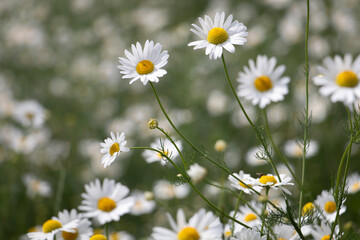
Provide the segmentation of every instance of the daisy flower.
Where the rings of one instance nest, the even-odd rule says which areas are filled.
[[[321,194],[317,196],[317,197],[314,203],[318,208],[321,213],[321,214],[326,220],[330,222],[334,222],[336,217],[337,212],[337,208],[334,197],[330,191],[323,190]],[[346,210],[346,206],[342,204],[341,208],[339,212],[339,215],[343,214]],[[345,199],[343,199],[343,204],[345,201]]]
[[[31,100],[21,102],[17,103],[15,108],[14,115],[14,119],[24,126],[27,127],[33,127],[37,128],[42,126],[44,124],[46,117],[46,111],[37,101]]]
[[[193,183],[195,184],[203,180],[205,177],[207,173],[207,172],[206,168],[203,167],[196,163],[192,165],[191,165],[189,169],[188,171],[187,169],[187,173],[190,177]]]
[[[121,133],[121,136],[117,131],[116,136],[112,131],[111,134],[111,138],[104,139],[104,143],[100,143],[101,148],[100,152],[104,154],[102,158],[102,164],[106,167],[110,166],[113,163],[117,156],[119,156],[121,152],[127,152],[130,150],[127,146],[126,148],[125,146],[127,142],[125,139],[125,132]]]
[[[236,213],[235,218],[236,219],[241,222],[252,228],[261,225],[261,220],[257,211],[261,211],[263,205],[259,203],[254,200],[250,202],[249,201],[248,205],[242,206],[241,205],[239,209]],[[244,228],[245,227],[235,222],[234,225],[234,232],[238,232]],[[234,216],[235,211],[231,211],[229,215]],[[230,222],[232,223],[231,219]]]
[[[322,221],[320,226],[315,225],[311,231],[311,235],[313,236],[314,240],[329,240],[332,229],[331,231],[331,226],[324,221]],[[336,225],[333,237],[332,239],[337,240],[335,239],[340,239],[339,232],[339,227],[340,226]]]
[[[246,41],[247,41],[245,37],[248,36],[247,28],[243,23],[239,23],[237,20],[233,21],[233,16],[229,15],[225,21],[225,13],[223,12],[221,13],[217,13],[216,12],[214,22],[210,17],[205,15],[204,19],[198,18],[201,27],[195,24],[191,25],[195,28],[189,30],[191,31],[201,38],[201,40],[195,41],[188,44],[188,46],[194,46],[194,50],[199,49],[206,48],[205,53],[211,59],[216,59],[221,57],[223,52],[223,48],[232,53],[234,53],[235,49],[234,45],[244,45]]]
[[[65,224],[64,225],[57,220],[51,219],[45,222],[42,226],[42,232],[31,232],[27,234],[30,239],[35,240],[53,240],[55,236],[57,236],[62,232],[74,233],[77,231],[73,230],[78,227],[79,221],[78,219],[73,220]]]
[[[131,45],[132,53],[125,49],[125,54],[127,58],[119,57],[119,61],[120,65],[117,67],[121,70],[120,73],[123,74],[122,79],[131,79],[130,84],[140,79],[140,80],[145,86],[148,81],[153,82],[158,82],[160,77],[164,76],[168,72],[162,68],[167,64],[169,55],[167,51],[161,51],[162,47],[158,42],[155,46],[153,41],[146,40],[144,50],[139,42],[136,43],[136,47],[134,44]]]
[[[159,162],[163,165],[165,165],[168,161],[162,154],[166,155],[168,157],[172,160],[174,160],[179,154],[176,148],[168,139],[164,139],[158,138],[152,143],[150,145],[151,148],[160,150],[163,153],[161,154],[155,151],[149,150],[145,150],[142,155],[147,163],[158,162]],[[180,141],[174,141],[181,152],[182,149],[182,142]]]
[[[22,179],[24,181],[23,182],[27,188],[27,194],[30,198],[34,198],[37,195],[39,195],[43,197],[50,197],[52,193],[52,188],[49,182],[38,179],[37,177],[32,174],[25,174]]]
[[[286,76],[284,77],[280,76],[285,72],[285,66],[281,65],[277,67],[276,66],[277,61],[275,57],[268,58],[267,56],[258,55],[256,61],[249,59],[249,67],[245,66],[243,72],[239,72],[237,80],[239,82],[238,91],[238,96],[243,97],[247,100],[251,101],[253,105],[257,105],[261,108],[266,108],[264,107],[272,102],[277,102],[283,100],[285,95],[288,93],[288,83],[290,82],[290,78]]]
[[[131,235],[128,233],[124,231],[119,231],[121,232],[115,232],[111,234],[109,238],[111,239],[109,240],[134,240],[135,238]]]
[[[124,198],[129,194],[129,189],[125,186],[112,180],[105,178],[102,185],[98,179],[95,180],[95,182],[90,182],[90,184],[85,185],[85,189],[86,193],[82,193],[83,200],[80,204],[79,209],[85,212],[84,215],[85,217],[94,218],[98,220],[101,225],[113,221],[119,221],[121,216],[129,212],[134,203],[134,199],[131,197]]]
[[[247,194],[249,194],[253,193],[253,190],[246,186],[247,185],[251,187],[258,192],[259,192],[263,189],[262,188],[261,186],[254,185],[258,181],[254,178],[252,178],[250,174],[245,174],[242,170],[238,173],[240,174],[234,173],[233,175],[235,176],[229,175],[229,177],[228,178],[231,184],[231,186],[237,189],[242,191]],[[237,178],[243,181],[245,183],[243,183],[236,179]]]
[[[218,217],[211,212],[207,212],[203,209],[199,210],[196,214],[193,215],[187,223],[184,211],[180,208],[177,212],[176,223],[173,218],[168,213],[167,215],[171,228],[169,229],[161,227],[157,227],[153,228],[152,238],[155,240],[188,240],[192,239],[201,240],[221,240],[222,238],[223,230],[222,225]]]
[[[156,198],[164,200],[174,199],[172,198],[182,199],[186,197],[189,193],[190,192],[190,188],[188,184],[177,185],[173,185],[169,182],[166,180],[160,180],[155,183],[154,189],[154,193],[156,197]]]
[[[289,140],[285,142],[284,147],[284,153],[289,157],[298,158],[302,156],[303,154],[303,144],[295,140]],[[309,158],[317,154],[319,148],[318,143],[318,142],[313,140],[311,141],[310,142],[305,156]]]
[[[75,220],[76,220],[80,221],[77,227],[72,229],[76,232],[71,232],[63,231],[62,234],[56,239],[63,240],[88,240],[93,234],[93,230],[91,227],[91,223],[88,219],[83,217],[82,214],[78,213],[74,208],[70,212],[66,210],[62,211],[64,212],[59,212],[58,217],[54,217],[51,219],[58,221],[63,225],[71,222]]]
[[[260,234],[257,230],[258,229],[243,229],[242,231],[236,232],[235,237],[231,237],[230,240],[265,240],[267,239],[266,235],[262,236]]]
[[[147,200],[144,193],[140,191],[135,191],[130,195],[133,197],[134,197],[135,202],[130,211],[130,214],[135,215],[140,215],[152,212],[156,205],[155,201],[151,200]]]
[[[266,164],[266,160],[262,159],[261,160],[258,156],[259,152],[259,148],[257,147],[252,147],[254,148],[249,149],[246,154],[245,156],[245,160],[247,164],[249,164],[251,166],[260,166]]]
[[[292,226],[286,225],[275,225],[273,228],[273,232],[276,238],[277,239],[281,240],[285,239],[292,240],[298,239],[298,237],[297,233]]]
[[[353,173],[349,175],[347,180],[347,184],[346,188],[347,188],[349,194],[353,194],[358,192],[359,190],[360,192],[360,177],[359,173]]]
[[[328,57],[323,60],[323,66],[318,67],[318,71],[320,74],[314,77],[313,80],[316,85],[320,86],[320,94],[326,97],[330,96],[332,102],[336,102],[340,101],[347,105],[350,105],[355,102],[356,99],[360,98],[360,86],[359,82],[360,74],[360,55],[353,61],[351,54],[346,54],[343,59],[337,55],[333,58]]]
[[[283,187],[287,186],[291,186],[295,184],[293,183],[291,183],[291,178],[286,176],[285,174],[280,174],[280,178],[271,174],[266,174],[268,175],[263,175],[258,179],[258,184],[263,187],[269,187],[276,190],[280,189],[281,190],[290,195],[292,194],[285,188]]]

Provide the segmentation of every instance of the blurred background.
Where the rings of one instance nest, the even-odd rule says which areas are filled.
[[[306,10],[305,1],[285,0],[217,0],[207,1],[131,0],[67,0],[59,1],[37,0],[0,0],[0,239],[17,239],[31,228],[56,215],[59,210],[77,208],[80,203],[84,185],[96,179],[112,178],[134,190],[153,191],[159,180],[164,179],[178,186],[175,171],[170,167],[145,163],[140,150],[122,154],[111,167],[103,169],[99,143],[109,136],[110,131],[125,132],[129,146],[147,146],[162,134],[154,130],[147,129],[146,122],[153,117],[159,118],[160,126],[172,134],[172,129],[164,118],[149,85],[144,86],[138,81],[131,85],[122,79],[117,66],[119,56],[123,57],[125,50],[138,40],[142,45],[147,39],[160,42],[170,55],[169,62],[164,68],[169,72],[155,86],[168,113],[185,136],[216,159],[223,159],[234,173],[243,170],[255,177],[258,172],[267,173],[273,171],[269,165],[255,159],[257,141],[235,102],[227,85],[221,61],[208,59],[202,50],[195,51],[186,44],[197,39],[190,31],[191,23],[199,24],[197,18],[223,11],[248,27],[249,37],[245,46],[237,47],[235,54],[225,53],[230,75],[235,86],[238,72],[259,54],[276,57],[279,63],[287,66],[285,74],[291,78],[290,91],[284,102],[270,105],[267,109],[272,133],[281,149],[285,149],[295,172],[300,176],[300,152],[287,141],[302,138],[302,129],[297,119],[302,119],[305,96],[305,82],[303,70]],[[310,81],[310,105],[312,112],[310,135],[314,149],[307,162],[306,185],[306,201],[312,201],[323,190],[329,190],[332,186],[339,162],[347,141],[344,130],[346,126],[346,111],[341,103],[334,104],[319,95],[317,88]],[[355,57],[360,53],[359,0],[311,0],[311,15],[309,45],[311,76],[316,73],[315,66],[320,65],[324,57],[348,53]],[[175,212],[180,207],[194,212],[206,204],[191,191],[179,197],[173,196],[168,200],[156,195],[158,206],[150,213],[139,216],[127,215],[111,226],[115,231],[125,230],[137,239],[144,239],[151,234],[152,227],[166,224],[165,211]],[[184,143],[184,154],[191,161],[207,167],[209,180],[223,184],[228,177],[198,156]],[[360,196],[355,194],[348,197],[347,210],[341,219],[342,223],[352,222],[354,229],[359,229],[360,215]],[[230,212],[235,204],[226,198],[219,198],[216,190],[200,182],[199,187],[215,202]],[[360,155],[358,146],[354,146],[349,173],[360,171]],[[245,107],[257,125],[262,121],[259,110],[244,100]],[[222,152],[214,151],[214,143],[220,139],[226,140],[227,148]],[[293,196],[297,200],[297,191],[294,187]]]

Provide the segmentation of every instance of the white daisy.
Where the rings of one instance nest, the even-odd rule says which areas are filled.
[[[42,226],[42,232],[31,232],[27,234],[30,239],[35,240],[52,240],[62,232],[64,231],[66,232],[73,233],[77,232],[74,229],[78,228],[79,221],[78,219],[72,220],[72,221],[65,224],[64,225],[57,220],[51,219],[45,222]]]
[[[189,222],[186,221],[184,210],[180,209],[177,212],[177,222],[167,213],[167,217],[170,223],[171,229],[161,227],[157,227],[153,228],[152,238],[155,240],[194,240],[192,239],[201,240],[221,240],[222,238],[223,230],[222,225],[218,217],[211,212],[207,212],[203,209],[200,210],[190,218]]]
[[[168,139],[164,139],[158,138],[152,143],[150,145],[151,148],[160,150],[163,153],[161,154],[155,151],[149,150],[145,150],[142,155],[147,163],[158,162],[159,162],[163,165],[165,165],[168,161],[162,154],[166,155],[168,157],[172,160],[176,159],[176,157],[180,155],[179,154],[176,148]],[[181,152],[182,149],[182,143],[179,139],[179,141],[174,141]]]
[[[229,175],[228,179],[233,187],[242,191],[247,194],[249,194],[253,193],[253,190],[246,186],[247,185],[251,187],[258,192],[262,191],[262,187],[257,185],[255,185],[257,181],[254,177],[253,179],[250,174],[245,174],[242,170],[238,173],[240,174],[234,173],[233,175],[235,176]],[[245,183],[243,183],[236,179],[237,178],[244,182]]]
[[[321,213],[321,216],[330,222],[334,222],[336,217],[337,212],[337,208],[334,197],[330,191],[323,190],[321,194],[317,196],[316,200],[314,202],[318,209]],[[346,205],[345,207],[342,203],[339,213],[339,215],[343,214],[346,210]],[[346,202],[344,198],[343,203]]]
[[[337,55],[333,58],[328,57],[323,60],[323,66],[318,67],[318,72],[321,73],[313,78],[315,84],[320,86],[320,94],[324,96],[330,96],[332,102],[336,102],[340,101],[347,105],[350,105],[360,98],[360,86],[359,82],[360,74],[360,55],[353,61],[351,54],[346,54],[343,59]]]
[[[155,183],[154,189],[154,193],[157,199],[167,200],[175,198],[182,199],[186,197],[190,192],[190,188],[188,184],[176,185],[171,184],[171,183],[166,180],[160,180]]]
[[[298,239],[298,237],[297,233],[292,226],[286,225],[275,225],[273,228],[273,232],[276,238],[276,239],[281,240],[293,240]]]
[[[24,101],[17,103],[15,108],[14,115],[14,119],[24,126],[27,127],[33,127],[37,128],[42,126],[44,124],[46,117],[46,111],[37,101],[31,100],[26,100],[28,101]]]
[[[293,183],[291,183],[291,177],[288,177],[284,174],[280,174],[280,178],[271,174],[266,174],[268,175],[263,175],[258,179],[258,184],[263,187],[269,187],[276,190],[280,189],[281,190],[290,195],[291,195],[290,191],[283,187],[287,186],[291,186],[295,184]]]
[[[113,163],[117,156],[119,156],[121,152],[127,152],[130,150],[127,146],[126,148],[125,146],[127,142],[125,139],[125,132],[121,133],[121,136],[117,131],[116,136],[112,131],[111,134],[111,138],[104,139],[104,143],[100,143],[101,147],[102,147],[100,151],[100,152],[104,154],[102,158],[102,164],[106,167],[110,166]]]
[[[30,198],[34,198],[37,194],[38,195],[45,197],[50,197],[52,193],[52,190],[51,186],[49,182],[38,179],[37,177],[31,174],[25,174],[22,179],[27,189],[27,194]]]
[[[217,13],[216,12],[214,22],[210,17],[205,15],[204,19],[198,18],[201,28],[195,24],[191,24],[195,29],[189,29],[203,40],[201,40],[192,42],[187,45],[190,46],[194,46],[194,50],[199,49],[206,48],[205,54],[209,56],[210,59],[216,59],[221,57],[223,52],[223,48],[232,53],[234,53],[235,49],[234,45],[244,45],[247,40],[245,37],[248,36],[247,28],[243,23],[239,23],[237,20],[233,21],[233,16],[229,15],[225,21],[225,13],[223,12],[221,13]]]
[[[112,180],[105,178],[102,185],[98,179],[95,180],[95,182],[90,182],[90,184],[85,185],[85,189],[86,193],[82,193],[83,199],[79,208],[80,210],[85,211],[84,217],[96,218],[102,225],[109,222],[113,221],[119,221],[121,216],[129,212],[134,203],[134,199],[131,197],[124,198],[129,194],[129,189],[125,186]]]
[[[262,204],[259,203],[254,200],[250,202],[248,202],[248,205],[242,206],[240,206],[238,211],[236,212],[235,219],[236,219],[241,222],[252,228],[256,227],[261,225],[261,220],[259,216],[262,208]],[[243,229],[245,227],[235,222],[234,225],[234,231],[235,233]],[[234,211],[233,211],[228,215],[233,216],[234,216]],[[230,225],[232,225],[232,221],[230,219]]]
[[[130,214],[135,215],[140,215],[152,212],[154,209],[156,205],[155,201],[151,200],[147,200],[144,193],[140,191],[135,191],[133,192],[132,192],[131,196],[134,197],[135,202],[130,211]]]
[[[231,237],[230,240],[265,240],[267,239],[266,235],[262,236],[261,235],[258,231],[258,230],[254,228],[255,229],[243,229],[242,231],[236,232],[235,237]]]
[[[327,223],[324,221],[322,221],[320,226],[315,225],[311,231],[311,235],[313,236],[314,240],[329,240],[332,229],[331,231],[331,225]],[[339,228],[338,224],[335,228],[334,234],[332,239],[337,240],[335,239],[340,239],[341,236],[339,234]]]
[[[58,217],[54,217],[51,219],[58,221],[63,225],[64,225],[71,222],[75,220],[79,220],[79,223],[77,227],[73,229],[76,232],[71,232],[63,231],[61,235],[56,237],[58,238],[56,239],[65,240],[88,240],[93,234],[93,230],[91,227],[91,223],[88,219],[83,217],[83,215],[78,213],[74,208],[70,212],[66,210],[62,211],[64,212],[59,212]]]
[[[139,42],[136,43],[136,47],[134,44],[131,45],[132,53],[125,49],[125,54],[128,59],[120,57],[119,58],[120,65],[117,67],[121,70],[120,73],[123,74],[122,79],[131,79],[130,84],[139,79],[145,86],[148,81],[153,82],[158,82],[160,77],[164,76],[168,72],[162,68],[167,64],[167,61],[169,55],[167,51],[161,51],[162,47],[158,42],[155,46],[153,41],[146,40],[143,50]]]
[[[258,147],[254,147],[250,149],[246,152],[245,159],[246,163],[250,165],[251,166],[258,166],[263,165],[267,163],[266,160],[258,158],[259,149]]]
[[[119,231],[121,232],[115,232],[110,235],[110,240],[135,240],[135,238],[130,234],[124,231]]]
[[[276,63],[277,61],[275,57],[268,58],[267,56],[257,55],[256,63],[251,58],[249,61],[249,67],[245,66],[243,72],[239,72],[239,75],[237,79],[239,83],[238,90],[238,96],[243,97],[247,100],[251,101],[253,105],[257,105],[261,108],[266,108],[264,107],[272,102],[277,102],[283,100],[285,95],[288,93],[288,83],[290,82],[290,78],[286,76],[284,77],[280,76],[285,72],[285,66],[283,65],[276,67]]]
[[[303,154],[303,144],[295,140],[289,140],[284,143],[284,153],[289,157],[298,158],[302,156]],[[311,141],[310,142],[306,153],[306,157],[309,158],[317,154],[319,148],[318,143],[318,142],[313,140]]]
[[[359,173],[355,172],[355,173],[350,174],[347,179],[347,183],[346,187],[348,191],[349,194],[353,194],[358,192],[359,190],[360,192],[360,177]]]
[[[188,171],[187,169],[187,173],[190,177],[193,183],[195,183],[195,184],[203,180],[205,177],[207,173],[207,172],[206,168],[203,167],[196,163],[192,165],[191,165],[189,169]]]

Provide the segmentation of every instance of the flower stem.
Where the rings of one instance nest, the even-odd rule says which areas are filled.
[[[66,169],[64,165],[62,160],[59,161],[60,169],[60,175],[58,181],[56,196],[55,203],[55,213],[56,215],[59,211],[61,206],[63,191],[64,193],[64,188],[66,176]]]
[[[303,202],[303,197],[305,176],[306,160],[306,156],[307,148],[309,120],[308,114],[309,102],[309,91],[308,87],[309,79],[309,74],[310,68],[309,70],[308,55],[308,41],[309,31],[310,9],[310,5],[309,0],[307,0],[307,15],[306,26],[305,47],[305,72],[306,90],[305,88],[306,95],[305,116],[304,132],[303,141],[303,151],[302,168],[302,172],[300,190],[300,194],[298,215],[298,223],[300,228],[301,226],[301,214]]]
[[[224,55],[222,55],[222,60],[227,80],[230,87],[235,98],[247,120],[255,132],[264,149],[265,153],[277,176],[279,177],[280,181],[281,181],[279,174],[273,161],[271,157],[270,151],[269,151],[268,147],[263,138],[258,131],[255,126],[246,112],[240,100],[239,99],[235,90],[229,76],[225,60]]]
[[[105,225],[105,229],[106,239],[109,240],[109,223],[106,223]]]

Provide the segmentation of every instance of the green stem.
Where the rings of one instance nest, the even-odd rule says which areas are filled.
[[[306,158],[308,135],[308,129],[309,121],[308,117],[309,99],[309,73],[308,52],[308,43],[310,15],[310,5],[309,0],[307,0],[307,15],[306,26],[305,47],[305,66],[306,88],[306,96],[305,117],[305,124],[304,128],[303,145],[303,150],[302,169],[302,173],[300,189],[300,194],[298,215],[298,222],[300,228],[301,224],[301,214],[303,202],[303,196],[304,188],[305,174],[306,162]]]
[[[233,217],[234,218],[235,218],[237,213],[241,197],[242,193],[242,191],[240,191],[240,192],[237,199],[234,212]],[[234,222],[232,222],[231,231],[231,235],[233,235],[235,227]]]
[[[63,164],[62,160],[60,160],[60,174],[57,186],[57,189],[55,203],[55,214],[57,214],[60,210],[62,199],[62,194],[63,196],[65,182],[66,176],[66,169]]]
[[[263,230],[265,223],[265,217],[266,219],[265,212],[267,204],[268,201],[265,201],[263,204],[263,206],[261,214],[262,224],[260,233],[261,233],[262,236],[263,234]],[[266,197],[268,197],[268,194],[270,187],[266,187]]]
[[[105,225],[105,229],[106,239],[109,240],[109,223],[106,223]]]
[[[247,120],[255,132],[257,136],[263,147],[267,157],[274,170],[280,181],[281,181],[280,176],[272,159],[271,156],[270,152],[267,145],[264,141],[264,140],[258,131],[248,115],[245,110],[240,100],[239,99],[235,90],[229,76],[225,60],[224,55],[222,55],[222,60],[227,81],[230,87],[235,98],[241,109]]]
[[[268,119],[267,114],[265,109],[263,109],[264,120],[265,124],[265,131],[270,141],[275,152],[279,157],[285,165],[290,172],[292,176],[295,180],[298,185],[299,187],[300,185],[300,183],[297,178],[295,174],[289,165],[288,162],[287,158],[281,153],[274,141],[269,127]]]
[[[252,188],[253,187],[249,186],[240,179],[238,178],[225,167],[221,165],[204,153],[198,148],[194,145],[186,138],[185,138],[175,126],[167,114],[162,104],[154,87],[152,83],[150,82],[149,82],[151,86],[159,105],[163,113],[167,119],[170,124],[179,136],[188,144],[198,153],[213,164],[215,165],[227,173],[232,176],[246,186],[253,191],[258,195],[260,195],[260,193]]]
[[[191,181],[190,177],[188,176],[186,172],[185,172],[180,168],[166,155],[164,155],[164,156],[177,170],[187,181],[188,183],[193,189],[206,203],[224,216],[237,223],[247,228],[251,228],[249,226],[241,222],[227,214],[220,209],[208,200],[199,190]],[[129,149],[134,150],[136,149],[141,150],[139,149],[146,150],[151,150],[157,152],[161,154],[161,151],[153,148],[147,147],[132,147]]]

